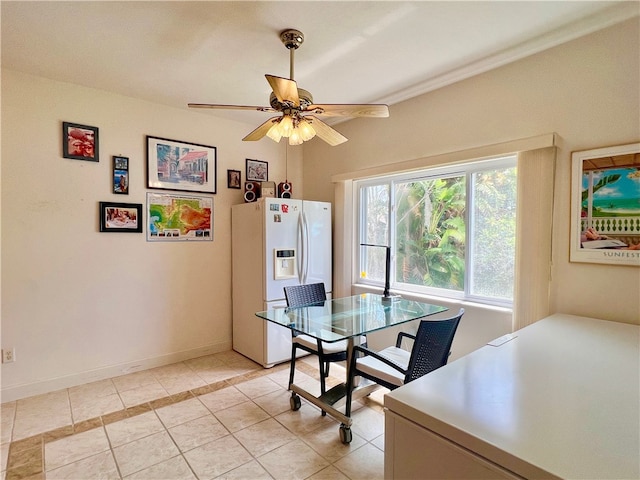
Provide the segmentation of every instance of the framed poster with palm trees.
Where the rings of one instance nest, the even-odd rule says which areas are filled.
[[[640,143],[629,144],[583,151],[572,152],[572,175],[570,260],[576,262],[598,263],[640,266]]]

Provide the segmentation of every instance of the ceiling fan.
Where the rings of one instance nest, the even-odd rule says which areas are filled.
[[[243,141],[257,141],[267,136],[278,143],[282,137],[288,138],[289,145],[299,145],[317,135],[321,139],[333,146],[346,142],[348,139],[317,117],[319,116],[336,117],[373,117],[380,118],[389,116],[388,106],[383,104],[314,104],[311,92],[298,88],[294,78],[294,52],[304,42],[304,35],[300,31],[293,29],[288,29],[281,32],[280,37],[281,41],[290,52],[290,79],[271,75],[264,75],[272,89],[269,102],[271,106],[255,106],[189,103],[188,107],[195,108],[253,110],[268,112],[278,112],[282,115],[272,117],[243,138]]]

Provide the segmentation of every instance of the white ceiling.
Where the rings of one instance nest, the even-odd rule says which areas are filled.
[[[390,1],[331,2],[327,1],[244,2],[208,1],[137,2],[129,1],[1,2],[1,66],[53,79],[83,85],[184,109],[188,102],[267,106],[270,90],[264,74],[289,77],[289,53],[279,39],[279,32],[291,27],[303,31],[306,41],[295,53],[295,78],[299,87],[311,91],[316,103],[386,103],[390,105],[540,51],[639,14],[640,2],[533,1],[412,2]],[[268,114],[259,111],[199,111],[250,123],[265,121]]]

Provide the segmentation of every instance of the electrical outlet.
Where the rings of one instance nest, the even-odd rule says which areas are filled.
[[[11,348],[7,348],[9,349],[2,349],[2,363],[10,363],[15,361],[15,349]]]

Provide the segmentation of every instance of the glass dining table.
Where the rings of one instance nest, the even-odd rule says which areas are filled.
[[[321,340],[325,342],[335,342],[347,339],[347,376],[353,349],[362,336],[374,332],[446,311],[446,307],[405,299],[399,297],[389,300],[380,295],[368,293],[348,297],[329,299],[322,302],[296,307],[279,307],[256,313],[258,317],[274,323]],[[352,419],[339,409],[344,407],[346,395],[346,381],[333,387],[320,396],[316,396],[295,384],[290,385],[292,394],[290,401],[292,410],[298,410],[301,405],[301,397],[318,407],[340,422],[340,438],[343,443],[350,443],[352,436],[351,431]],[[374,391],[378,386],[368,381],[362,381],[354,387],[353,398],[359,398]]]

